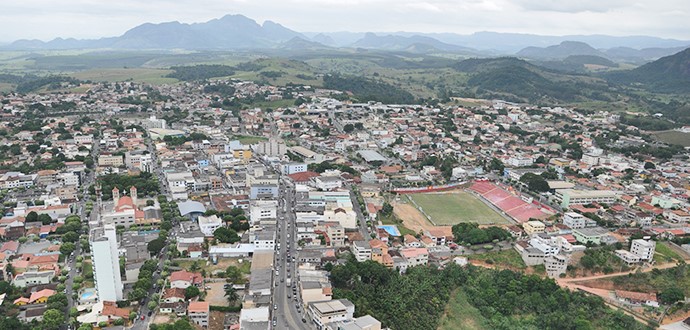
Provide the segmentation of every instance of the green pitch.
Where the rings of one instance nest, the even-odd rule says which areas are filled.
[[[436,225],[453,225],[458,223],[469,222],[477,223],[481,225],[488,224],[510,224],[507,220],[484,203],[469,193],[459,191],[451,193],[445,193],[441,194],[437,193],[412,194],[408,196],[429,216]]]

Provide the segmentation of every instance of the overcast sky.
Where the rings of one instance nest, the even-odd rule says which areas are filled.
[[[413,32],[451,32],[465,34],[482,31],[529,33],[549,35],[581,34],[644,35],[690,40],[690,1],[684,0],[434,0],[421,1],[401,0],[0,0],[0,41],[6,42],[18,39],[35,39],[48,40],[58,37],[93,38],[121,35],[129,29],[145,22],[181,21],[185,23],[202,22],[229,14],[242,14],[260,22],[271,20],[299,32],[369,31],[378,32],[408,31]]]

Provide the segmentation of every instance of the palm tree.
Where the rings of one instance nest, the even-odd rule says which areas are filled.
[[[239,298],[239,296],[234,288],[230,285],[225,288],[225,295],[227,298],[230,305],[233,305]]]

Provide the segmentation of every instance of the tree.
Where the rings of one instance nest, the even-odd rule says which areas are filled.
[[[70,243],[74,243],[78,241],[79,239],[79,234],[73,231],[72,231],[65,233],[62,237],[62,241],[65,243],[69,242]]]
[[[389,203],[385,201],[380,212],[384,216],[390,216],[393,212],[393,206]]]
[[[157,255],[165,246],[166,245],[165,240],[159,237],[151,241],[147,244],[147,248],[149,252],[155,255]]]
[[[42,224],[47,225],[51,224],[53,221],[53,219],[47,214],[40,214],[38,217],[38,221],[42,222]]]
[[[67,243],[63,243],[60,247],[60,253],[66,256],[72,253],[76,248],[75,244],[70,242],[65,242]]]
[[[199,296],[200,292],[200,291],[197,287],[192,285],[192,286],[187,287],[185,290],[185,298],[188,300],[195,297]]]
[[[150,310],[152,310],[156,308],[157,306],[157,302],[153,300],[148,302],[147,307]]]
[[[344,125],[343,129],[345,133],[349,133],[353,132],[355,128],[353,124],[348,124]]]
[[[60,327],[64,325],[65,321],[65,317],[63,313],[59,310],[55,309],[49,309],[44,312],[43,316],[42,327],[40,328],[47,330],[60,329]]]
[[[34,222],[38,221],[38,214],[34,211],[30,211],[25,218],[25,221],[28,222]]]
[[[215,239],[220,242],[225,243],[234,243],[240,241],[241,238],[238,236],[236,231],[235,230],[224,227],[219,227],[221,228],[216,229],[213,234]]]
[[[655,163],[647,161],[649,162],[645,162],[644,167],[644,169],[654,169],[656,168]]]
[[[239,296],[236,291],[232,286],[227,286],[225,289],[225,294],[224,294],[227,298],[230,305],[233,305],[239,298]]]
[[[685,299],[684,292],[679,288],[674,286],[664,290],[659,293],[658,297],[661,302],[665,304],[673,304],[684,299]]]
[[[225,277],[231,282],[236,283],[240,282],[240,281],[243,277],[241,270],[237,267],[231,265],[226,268],[225,273]]]

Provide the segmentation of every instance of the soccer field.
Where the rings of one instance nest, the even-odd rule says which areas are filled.
[[[465,222],[471,222],[481,224],[507,224],[511,223],[497,213],[481,201],[469,193],[461,191],[456,191],[452,193],[436,193],[414,194],[408,196],[431,218],[436,225],[452,225]]]

